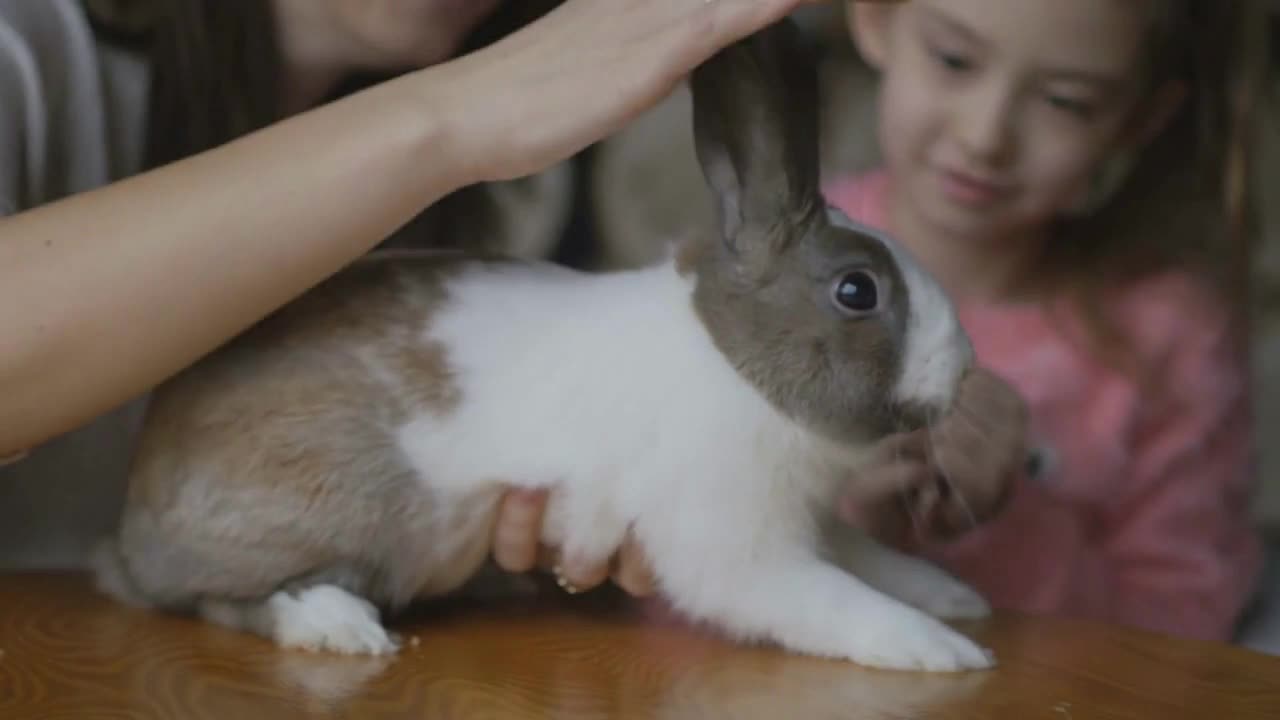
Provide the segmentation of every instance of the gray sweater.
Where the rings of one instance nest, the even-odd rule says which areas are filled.
[[[0,215],[11,214],[100,186],[136,172],[140,164],[148,80],[145,61],[97,42],[78,0],[0,0]],[[42,568],[80,567],[93,540],[112,528],[119,509],[128,454],[143,398],[36,449],[17,462],[0,467],[0,570],[29,567]]]

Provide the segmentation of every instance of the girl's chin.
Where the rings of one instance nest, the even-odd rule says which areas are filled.
[[[967,207],[958,207],[944,200],[930,203],[930,207],[920,209],[918,215],[935,230],[958,240],[971,240],[975,242],[985,242],[1002,233],[1007,224],[1002,221],[1000,213],[992,211],[976,211]]]

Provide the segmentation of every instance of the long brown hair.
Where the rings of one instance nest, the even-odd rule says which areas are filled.
[[[280,87],[282,67],[272,0],[82,0],[92,23],[101,37],[144,53],[149,59],[151,79],[143,169],[153,168],[207,150],[283,119]],[[463,235],[484,236],[486,220],[493,216],[492,200],[480,185],[461,189],[426,209],[414,223],[413,236],[428,235],[444,243]],[[498,40],[556,7],[563,0],[511,0],[504,2],[465,39],[459,54],[471,52]],[[351,93],[399,73],[352,75],[333,93],[337,96]]]
[[[1102,358],[1120,370],[1154,383],[1159,371],[1134,354],[1123,332],[1110,317],[1114,294],[1151,273],[1177,268],[1192,270],[1223,298],[1232,315],[1229,331],[1243,344],[1247,335],[1250,299],[1250,265],[1256,233],[1255,201],[1250,181],[1254,174],[1251,161],[1267,74],[1265,8],[1252,0],[1158,0],[1150,40],[1150,87],[1176,77],[1185,83],[1188,94],[1180,112],[1142,154],[1129,179],[1106,205],[1089,217],[1065,220],[1045,259],[1045,268],[1063,281],[1071,307],[1081,312],[1088,345]]]

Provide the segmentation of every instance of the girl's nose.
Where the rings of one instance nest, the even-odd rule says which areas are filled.
[[[1011,90],[994,81],[972,88],[966,97],[959,99],[953,106],[953,122],[955,134],[965,152],[971,159],[990,165],[997,165],[1007,162],[1012,153],[1014,143],[1013,122],[1014,94]]]

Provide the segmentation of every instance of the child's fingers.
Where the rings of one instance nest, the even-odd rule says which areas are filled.
[[[931,440],[928,429],[913,432],[890,435],[877,443],[874,450],[875,458],[872,462],[887,464],[906,461],[922,461],[927,459]]]
[[[848,486],[840,501],[837,512],[844,521],[872,532],[878,525],[878,516],[891,498],[896,494],[913,492],[917,488],[929,483],[931,474],[926,464],[914,461],[899,461],[869,468],[858,475]]]
[[[540,535],[547,499],[546,491],[519,489],[506,491],[500,501],[493,541],[493,556],[498,565],[509,572],[520,573],[533,569],[538,561]]]
[[[942,485],[931,475],[930,479],[921,483],[914,495],[914,515],[927,532],[932,532],[935,524],[934,519],[935,512],[938,506]]]

